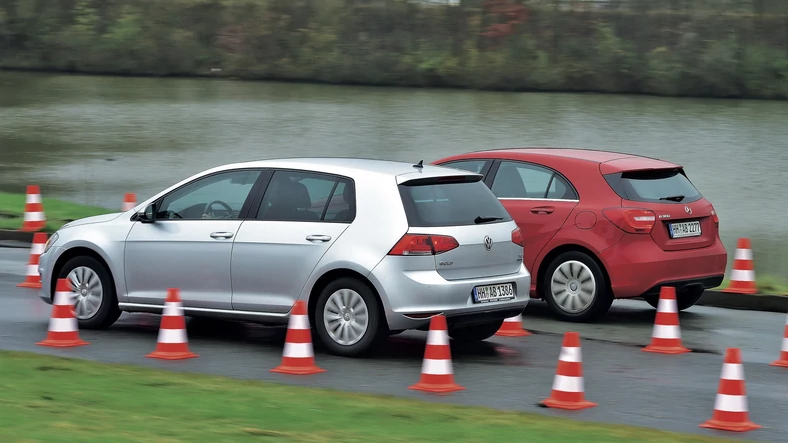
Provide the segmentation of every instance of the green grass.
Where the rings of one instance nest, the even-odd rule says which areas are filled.
[[[43,198],[43,205],[47,223],[45,232],[53,232],[69,221],[81,218],[114,212],[108,209],[96,207],[86,206],[49,198]],[[23,221],[26,195],[22,194],[0,193],[0,229],[4,229],[17,230],[21,228]]]
[[[759,294],[766,295],[788,295],[788,283],[787,285],[784,279],[771,275],[765,274],[758,274],[756,269],[756,287]],[[721,290],[727,288],[731,280],[726,276],[720,287],[714,289],[717,290]]]
[[[192,374],[173,373],[130,366],[111,365],[17,352],[0,352],[0,441],[5,442],[151,442],[248,442],[269,441],[326,442],[331,441],[354,442],[462,442],[501,441],[571,443],[616,443],[720,442],[725,440],[706,437],[675,434],[648,429],[588,423],[539,415],[446,405],[379,396],[373,396]],[[259,367],[261,374],[269,368]]]

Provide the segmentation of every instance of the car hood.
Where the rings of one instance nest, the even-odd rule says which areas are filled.
[[[113,213],[95,216],[80,219],[69,222],[60,229],[90,224],[109,222],[119,217],[123,213],[117,212],[119,213]]]

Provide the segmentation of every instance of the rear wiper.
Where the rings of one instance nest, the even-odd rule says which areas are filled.
[[[670,196],[664,197],[659,198],[659,200],[667,200],[671,201],[680,202],[686,197],[683,195],[678,195],[674,196]]]
[[[504,219],[501,217],[487,217],[477,216],[474,220],[475,224],[480,224],[495,221]]]

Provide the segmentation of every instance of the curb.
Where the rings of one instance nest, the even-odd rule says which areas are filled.
[[[760,294],[753,295],[747,294],[728,293],[717,290],[707,290],[702,297],[696,304],[700,306],[705,306],[741,310],[782,313],[788,313],[788,296]],[[10,230],[0,230],[0,248],[29,248],[32,243],[33,233]]]

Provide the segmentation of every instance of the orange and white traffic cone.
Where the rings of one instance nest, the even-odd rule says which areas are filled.
[[[746,395],[744,374],[740,350],[736,348],[727,348],[725,357],[712,419],[702,423],[700,427],[712,429],[739,432],[751,431],[763,427],[750,421],[748,415],[748,404]]]
[[[133,193],[127,193],[124,195],[124,199],[121,210],[124,212],[128,211],[132,209],[136,206],[136,195]]]
[[[164,307],[155,351],[145,357],[167,360],[178,360],[198,357],[198,355],[189,351],[188,342],[182,305],[179,295],[179,290],[175,288],[169,288]]]
[[[757,289],[755,279],[754,263],[752,250],[749,238],[739,238],[737,242],[737,246],[731,273],[730,282],[727,288],[723,289],[723,292],[746,294],[757,294]]]
[[[522,314],[516,316],[505,319],[500,329],[496,332],[495,336],[515,337],[528,336],[532,334],[522,327]]]
[[[18,287],[38,289],[42,288],[38,268],[40,256],[43,252],[47,239],[47,233],[37,232],[33,234],[33,239],[29,261],[26,267],[26,274],[25,281],[17,285]]]
[[[24,219],[21,231],[30,232],[35,232],[44,229],[46,225],[46,219],[42,202],[42,198],[39,186],[37,185],[28,185],[26,192],[26,199]]]
[[[584,393],[584,382],[582,366],[582,356],[579,333],[566,331],[552,388],[551,396],[543,401],[541,405],[552,408],[571,410],[577,410],[595,407],[597,403],[586,401]]]
[[[303,300],[297,300],[290,315],[281,364],[270,371],[272,372],[293,375],[307,375],[325,372],[326,370],[315,365],[314,354],[312,343],[310,327],[306,304]]]
[[[771,366],[784,367],[788,368],[788,317],[786,317],[786,324],[784,328],[784,337],[782,343],[780,355],[779,359],[771,363]]]
[[[651,344],[641,350],[645,352],[649,352],[667,354],[682,354],[692,351],[682,345],[681,335],[675,289],[674,287],[664,286],[661,289],[657,312],[653,328]]]
[[[74,297],[72,288],[70,282],[66,279],[58,279],[55,292],[52,313],[49,323],[48,334],[46,339],[36,345],[52,347],[72,347],[86,345],[90,343],[80,339],[78,331],[78,324],[74,314]]]
[[[467,389],[454,382],[453,369],[446,318],[442,315],[436,315],[431,319],[421,373],[420,382],[410,386],[409,389],[441,394]]]

